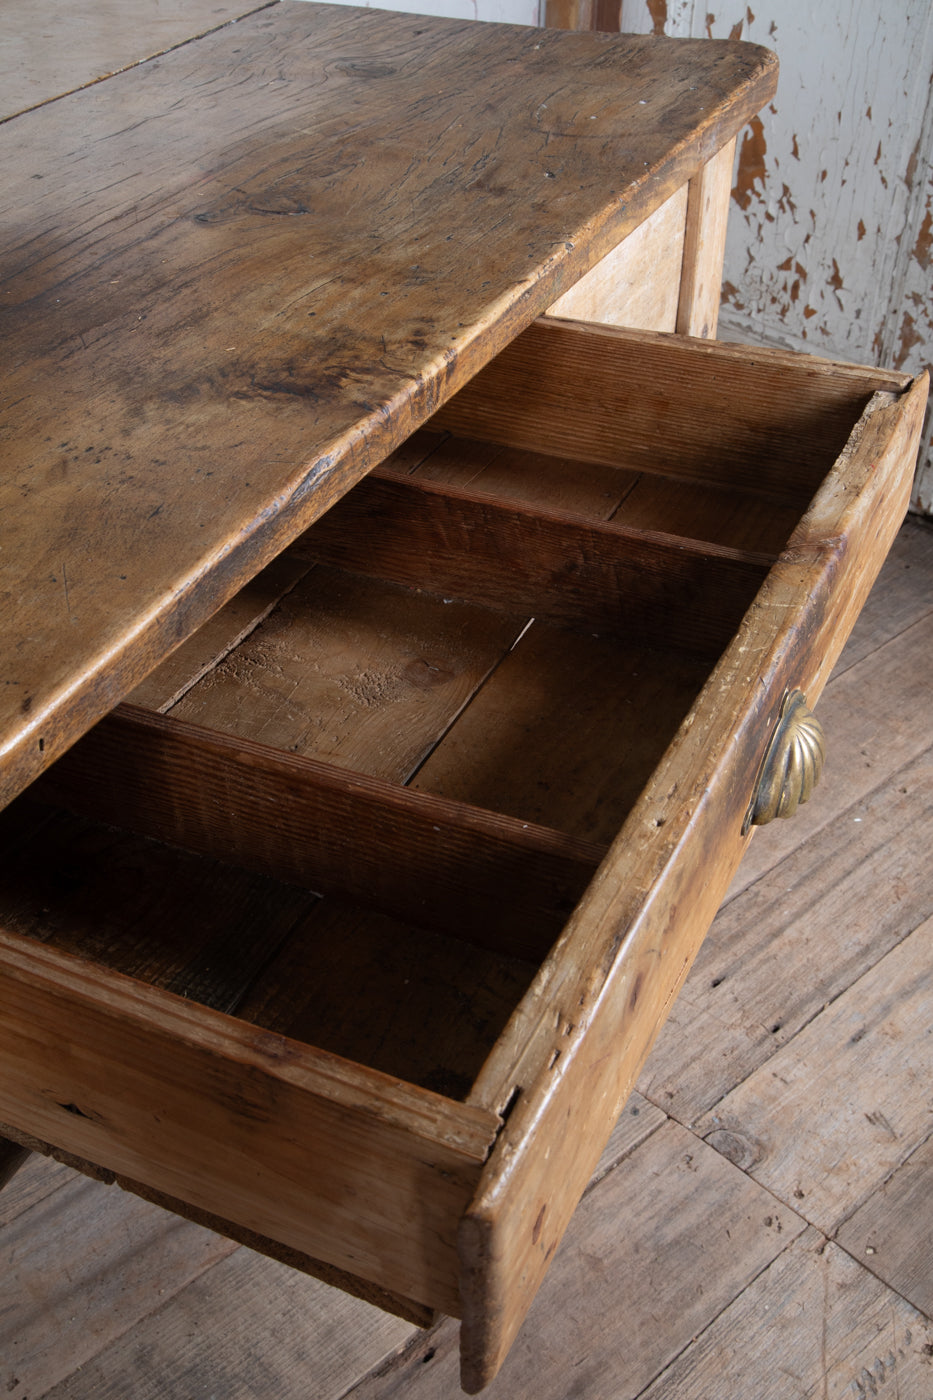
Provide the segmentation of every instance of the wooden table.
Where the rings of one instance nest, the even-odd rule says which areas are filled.
[[[731,44],[531,31],[285,2],[8,121],[0,131],[0,176],[3,186],[3,547],[0,559],[4,679],[0,723],[0,801],[7,802],[329,505],[721,151],[775,89],[776,63],[761,49]]]
[[[43,101],[0,128],[3,213],[2,619],[0,969],[0,1120],[8,1137],[49,1150],[422,1322],[437,1308],[462,1318],[463,1383],[481,1389],[500,1365],[757,822],[804,799],[822,742],[797,689],[816,700],[903,514],[927,388],[906,376],[691,339],[539,317],[545,310],[707,334],[714,327],[731,141],[775,87],[772,57],[744,45],[525,30],[284,1],[98,82],[100,74],[152,51],[146,31],[121,56],[57,71]],[[238,673],[244,584],[279,567],[266,657],[286,693],[305,685],[324,745],[269,728]],[[432,618],[397,665],[379,668],[394,607],[403,620]],[[335,759],[329,699],[350,689],[364,721]],[[184,644],[208,618],[210,672],[202,676]],[[410,701],[410,726],[378,711],[392,685]],[[185,657],[184,703],[159,664]],[[145,704],[111,710],[148,676]]]
[[[0,48],[0,120],[4,120],[101,80],[264,7],[252,0],[153,0],[144,6],[128,5],[121,0],[46,0],[39,9],[22,6],[15,0],[0,0],[3,39]]]

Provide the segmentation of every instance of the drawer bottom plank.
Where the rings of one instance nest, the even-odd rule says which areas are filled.
[[[336,897],[322,900],[303,891],[61,812],[52,815],[39,840],[23,846],[16,864],[5,869],[0,891],[3,927],[20,937],[78,957],[104,974],[114,972],[175,993],[187,1001],[235,1014],[242,1020],[453,1098],[463,1099],[534,974],[538,963],[485,950],[439,933],[421,929]]]
[[[706,680],[709,664],[698,656],[643,647],[535,624],[530,628],[417,775],[411,786],[564,830],[578,838],[597,843],[611,843]]]
[[[705,541],[739,551],[764,552],[776,556],[784,549],[800,518],[800,509],[764,494],[694,481],[685,481],[675,477],[642,473],[613,516],[613,522],[636,529],[665,532]]]
[[[294,932],[239,1005],[237,1016],[298,1041],[311,1044],[454,1099],[465,1101],[487,1057],[536,972],[538,963],[502,954],[407,925],[341,898],[326,898]]]
[[[405,782],[519,636],[528,619],[430,596],[324,567],[314,567],[249,638],[187,692],[170,714],[181,719],[393,782]]]

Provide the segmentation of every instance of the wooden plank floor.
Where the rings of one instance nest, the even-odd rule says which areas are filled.
[[[486,1393],[493,1400],[869,1400],[933,1400],[933,644],[933,528],[913,520],[906,525],[819,707],[831,746],[827,774],[809,808],[757,836],[502,1374]],[[148,1400],[396,1400],[455,1400],[457,1325],[445,1321],[428,1334],[53,1162],[32,1158],[0,1196],[0,1394],[18,1400]]]

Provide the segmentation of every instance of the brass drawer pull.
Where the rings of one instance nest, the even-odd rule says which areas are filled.
[[[825,759],[825,737],[821,724],[807,707],[805,696],[797,689],[785,695],[777,725],[769,743],[758,777],[754,794],[743,824],[743,835],[753,825],[765,825],[775,818],[792,816],[800,804],[808,801],[820,777]]]

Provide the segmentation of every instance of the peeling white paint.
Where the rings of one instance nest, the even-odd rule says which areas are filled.
[[[673,36],[744,38],[777,51],[782,73],[775,102],[741,137],[727,243],[720,337],[761,342],[915,372],[933,365],[933,9],[930,0],[846,0],[833,6],[815,6],[811,0],[761,0],[751,6],[728,0],[669,0],[663,32]],[[933,421],[928,422],[914,505],[933,513]],[[622,28],[655,33],[659,0],[622,0]]]

